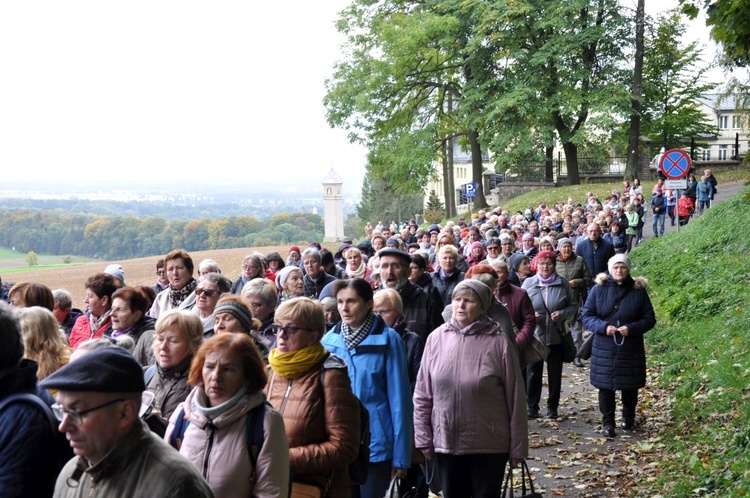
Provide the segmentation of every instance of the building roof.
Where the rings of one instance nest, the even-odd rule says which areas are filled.
[[[710,94],[706,94],[698,98],[698,101],[711,108],[717,111],[736,111],[736,103],[735,96],[731,95],[722,97],[721,94],[715,93]]]
[[[331,169],[327,176],[325,178],[322,182],[324,184],[343,184],[343,180],[337,175],[333,169]]]

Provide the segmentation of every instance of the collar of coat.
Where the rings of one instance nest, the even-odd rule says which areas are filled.
[[[629,279],[633,281],[633,287],[636,289],[646,289],[648,286],[648,281],[645,277],[639,276],[634,278],[630,277],[625,281],[626,285],[627,285]],[[610,275],[604,272],[597,275],[595,279],[595,283],[600,285],[605,283],[606,281],[610,279]],[[612,280],[613,284],[615,282]]]

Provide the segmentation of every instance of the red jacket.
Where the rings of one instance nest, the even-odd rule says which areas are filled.
[[[678,208],[678,217],[689,217],[692,213],[694,209],[694,204],[693,200],[685,196],[681,196],[679,199],[677,204]]]
[[[69,336],[69,346],[74,349],[78,347],[80,343],[84,342],[88,340],[101,338],[106,333],[111,332],[111,318],[109,318],[95,331],[91,331],[90,318],[88,313],[82,314],[84,315],[79,316],[74,325]]]

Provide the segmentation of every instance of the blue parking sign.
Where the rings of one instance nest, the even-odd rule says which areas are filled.
[[[469,183],[467,183],[463,185],[464,193],[467,198],[471,198],[476,197],[477,193],[478,184],[473,182]]]

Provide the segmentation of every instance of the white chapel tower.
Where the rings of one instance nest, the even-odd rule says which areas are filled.
[[[343,182],[333,169],[332,169],[322,182],[323,188],[323,200],[324,218],[325,234],[324,241],[330,242],[343,240],[344,234],[343,200],[342,191]]]

